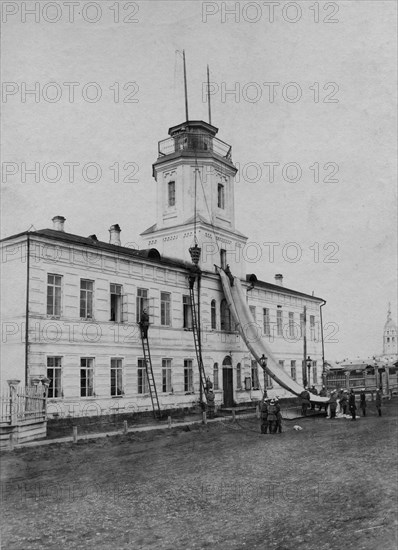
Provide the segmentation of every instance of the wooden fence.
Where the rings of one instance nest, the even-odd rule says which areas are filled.
[[[3,389],[0,395],[0,422],[3,423],[15,424],[23,420],[29,420],[34,419],[41,420],[45,420],[46,416],[46,388],[41,385],[28,387],[20,386],[13,387],[11,386]]]

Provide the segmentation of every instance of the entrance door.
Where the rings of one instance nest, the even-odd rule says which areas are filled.
[[[234,403],[233,400],[233,369],[229,367],[223,367],[223,399],[225,407],[232,407]]]

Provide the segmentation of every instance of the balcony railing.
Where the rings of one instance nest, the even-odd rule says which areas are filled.
[[[160,157],[182,151],[193,152],[212,152],[231,161],[231,146],[220,140],[205,133],[181,132],[179,134],[161,141],[158,143],[158,153]]]

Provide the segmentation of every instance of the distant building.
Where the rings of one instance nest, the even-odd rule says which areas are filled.
[[[369,390],[374,390],[381,387],[385,393],[394,392],[398,392],[398,363],[397,326],[391,317],[391,307],[389,303],[387,315],[387,319],[384,326],[383,335],[383,353],[366,358],[362,358],[345,359],[338,363],[333,364],[328,370],[326,381],[329,388],[336,387],[352,388],[360,389],[360,387],[365,387]]]
[[[396,362],[398,359],[398,332],[396,323],[392,320],[391,313],[391,305],[389,304],[386,323],[385,322],[383,333],[383,351],[382,355],[383,359],[393,362]]]
[[[109,242],[100,242],[95,235],[85,237],[66,232],[64,216],[54,216],[52,228],[20,233],[2,240],[2,281],[3,341],[1,363],[2,384],[13,378],[29,386],[34,379],[49,378],[49,413],[77,416],[151,410],[151,389],[139,326],[143,310],[147,309],[150,321],[148,336],[155,385],[161,409],[192,407],[203,397],[192,325],[192,304],[189,286],[193,265],[188,250],[198,243],[202,250],[199,265],[201,271],[200,288],[195,286],[205,376],[211,379],[217,405],[229,406],[261,399],[264,384],[270,395],[291,395],[263,373],[240,337],[225,298],[214,264],[224,267],[229,263],[232,273],[242,281],[258,337],[266,339],[279,363],[279,367],[300,384],[309,383],[321,386],[323,370],[321,312],[324,299],[284,287],[280,273],[271,284],[254,275],[246,275],[245,264],[246,237],[235,228],[234,177],[237,170],[232,162],[230,146],[216,138],[217,128],[203,121],[189,121],[169,129],[170,137],[159,142],[158,157],[152,168],[157,188],[157,222],[142,234],[148,247],[142,251],[121,245],[121,230],[118,224],[111,225]],[[304,335],[310,363],[304,361]]]

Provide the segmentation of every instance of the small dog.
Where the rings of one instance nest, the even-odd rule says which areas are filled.
[[[302,431],[303,428],[301,426],[297,425],[296,425],[292,428],[296,431]]]

